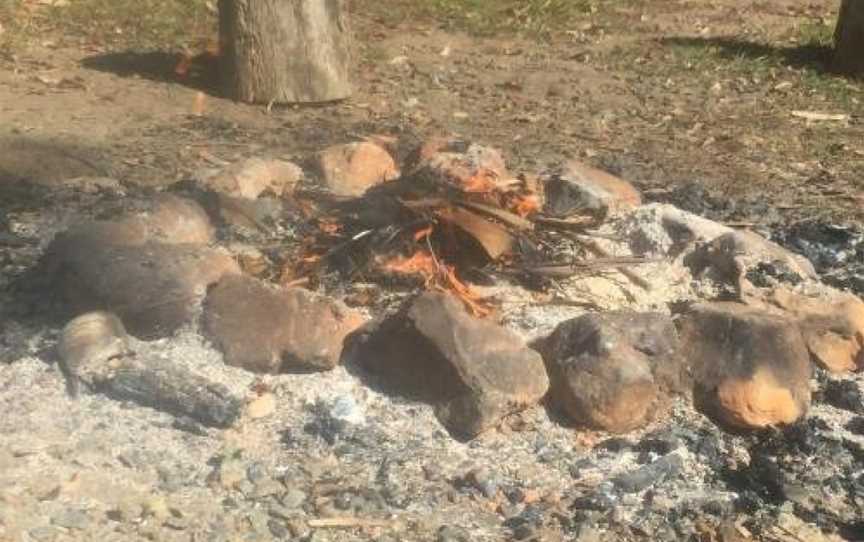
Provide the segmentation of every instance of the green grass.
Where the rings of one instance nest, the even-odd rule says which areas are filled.
[[[51,31],[95,45],[113,49],[152,49],[173,50],[198,44],[215,34],[217,17],[213,10],[214,1],[202,0],[73,0],[63,7],[42,6],[31,10],[19,9],[22,0],[0,0],[0,16],[4,29],[0,39],[0,53],[18,49],[29,40],[38,39]],[[475,35],[516,34],[541,38],[556,30],[564,29],[585,15],[598,9],[596,4],[604,0],[389,0],[355,5],[355,16],[374,16],[393,23],[409,20],[437,21],[446,28],[465,31]]]
[[[834,45],[834,31],[836,22],[832,21],[814,21],[804,23],[799,26],[792,37],[798,44],[804,47],[823,48],[832,48]]]
[[[597,10],[597,4],[606,0],[405,0],[395,2],[381,2],[362,8],[370,11],[380,18],[393,23],[415,19],[437,20],[447,28],[465,31],[473,35],[484,36],[498,35],[504,33],[514,33],[531,37],[544,37],[554,31],[564,29],[587,14]]]
[[[139,48],[156,49],[175,49],[200,42],[216,33],[216,15],[209,9],[207,0],[74,0],[63,6],[41,6],[31,9],[22,9],[20,0],[0,0],[0,17],[5,31],[0,37],[0,53],[5,50],[7,54],[23,47],[31,40],[45,39],[52,30],[66,38],[79,39],[86,43],[117,49]]]
[[[828,69],[833,48],[833,21],[804,23],[791,29],[783,40],[769,43],[755,42],[733,38],[672,38],[661,41],[677,62],[667,67],[671,70],[684,68],[727,78],[733,77],[756,78],[769,81],[777,77],[794,82],[800,93],[811,96],[820,95],[833,102],[835,106],[847,110],[860,106],[860,100],[864,99],[864,85],[830,73]]]
[[[173,49],[201,41],[215,34],[216,28],[216,16],[208,8],[208,3],[203,0],[74,0],[68,6],[51,10],[54,21],[66,31],[78,34],[101,44],[148,48]]]

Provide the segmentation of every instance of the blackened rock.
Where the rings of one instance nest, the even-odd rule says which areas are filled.
[[[617,437],[613,437],[596,444],[595,449],[600,449],[615,453],[620,452],[632,447],[633,443],[625,438]]]
[[[851,432],[858,435],[864,435],[864,416],[856,416],[849,421],[846,425],[846,429]]]
[[[188,418],[210,427],[227,427],[233,424],[242,412],[243,401],[224,386],[189,370],[171,360],[159,357],[140,358],[136,356],[128,356],[116,362],[98,368],[90,366],[87,373],[81,377],[91,383],[93,388],[116,400],[131,401],[183,418]]]
[[[546,393],[549,383],[540,355],[529,348],[517,335],[491,322],[471,317],[459,301],[449,295],[438,293],[426,293],[397,314],[357,336],[351,354],[362,367],[380,376],[384,386],[399,394],[435,404],[437,415],[445,426],[458,436],[471,438],[497,425],[503,417],[536,404]]]
[[[664,392],[683,390],[683,366],[678,355],[677,333],[670,317],[657,313],[637,313],[626,311],[615,311],[597,314],[588,314],[560,324],[549,338],[539,345],[550,376],[552,401],[575,422],[614,432],[628,431],[644,424],[662,401]]]
[[[668,430],[656,431],[646,435],[633,447],[637,451],[647,453],[652,453],[660,455],[666,455],[682,446],[681,438],[672,431]]]
[[[662,457],[651,463],[640,467],[633,471],[616,477],[612,481],[616,488],[625,493],[636,493],[677,475],[680,471],[683,465],[683,461],[680,455],[672,453]]]
[[[856,381],[848,380],[827,380],[817,398],[835,407],[855,413],[860,414],[864,414],[864,393]]]
[[[641,194],[632,184],[611,174],[578,161],[572,160],[564,165],[547,179],[544,186],[546,197],[545,211],[550,215],[563,218],[586,213],[601,219],[640,206],[642,202]]]

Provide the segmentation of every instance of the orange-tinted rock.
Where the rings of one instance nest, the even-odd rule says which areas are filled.
[[[325,187],[329,189],[333,194],[341,196],[359,196],[373,186],[398,178],[400,173],[396,164],[390,153],[380,146],[370,142],[357,142],[348,144],[332,146],[318,154],[318,169]]]
[[[578,161],[573,160],[566,163],[561,170],[554,173],[545,181],[546,212],[552,216],[564,217],[582,214],[588,214],[602,218],[607,216],[616,215],[640,206],[642,202],[641,194],[632,184],[611,174]]]
[[[683,369],[677,350],[678,346],[677,333],[670,317],[657,313],[636,313],[625,310],[585,315],[562,323],[540,347],[550,379],[552,402],[577,424],[614,432],[624,432],[643,426],[657,410],[668,391],[682,391]]]
[[[507,168],[504,158],[497,149],[453,138],[430,138],[420,148],[412,164],[411,174],[415,180],[419,178],[434,184],[436,189],[451,188],[464,192],[488,192],[508,183],[512,177]]]
[[[440,293],[427,293],[416,299],[405,309],[356,337],[350,358],[379,377],[381,383],[395,393],[434,404],[438,418],[453,434],[470,438],[498,425],[505,416],[524,409],[539,402],[546,393],[549,383],[541,357],[512,332],[491,322],[470,316],[459,301],[448,295]]]
[[[215,192],[228,196],[253,200],[265,192],[269,192],[276,196],[280,196],[291,193],[296,185],[303,177],[303,170],[294,163],[276,159],[268,159],[253,157],[231,165],[222,170],[210,175],[205,175],[199,180],[199,184]]]
[[[790,388],[780,384],[769,369],[759,368],[754,374],[744,378],[729,378],[719,383],[716,390],[716,398],[719,409],[728,423],[737,427],[748,428],[759,428],[783,424],[784,425],[792,424],[802,416],[803,410]]]
[[[812,372],[806,346],[795,320],[736,303],[706,303],[693,306],[681,319],[682,353],[690,364],[695,385],[694,398],[698,408],[723,426],[738,429],[753,429],[790,424],[802,417],[810,406],[809,380]]]
[[[227,277],[209,291],[204,306],[203,325],[205,333],[224,354],[226,363],[256,372],[267,373],[319,371],[333,369],[340,361],[345,337],[364,322],[362,317],[339,302],[300,288],[282,289],[249,277]]]
[[[769,301],[797,319],[808,348],[814,361],[829,371],[837,373],[856,371],[864,369],[864,302],[854,296],[839,294],[834,297],[808,297],[782,289],[773,291]]]

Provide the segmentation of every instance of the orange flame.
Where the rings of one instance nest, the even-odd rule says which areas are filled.
[[[523,218],[535,212],[539,211],[540,207],[540,198],[535,194],[525,194],[527,195],[520,196],[510,203],[509,207],[512,212]]]
[[[414,233],[414,240],[419,241],[431,235],[433,231],[433,227],[431,225],[418,231]]]
[[[398,257],[386,263],[382,266],[385,271],[413,275],[421,275],[428,281],[438,273],[438,266],[435,260],[429,252],[423,251],[418,251],[409,257]]]
[[[480,169],[473,175],[464,179],[460,179],[460,189],[467,193],[489,193],[495,191],[498,187],[496,183],[497,176],[495,172],[487,169]]]
[[[453,294],[476,316],[485,317],[491,314],[491,309],[469,286],[457,278],[454,266],[438,263],[430,252],[419,250],[409,257],[397,257],[381,266],[385,271],[413,275],[419,275],[424,278],[426,287]]]

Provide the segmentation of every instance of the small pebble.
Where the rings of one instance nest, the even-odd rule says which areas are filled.
[[[449,526],[443,526],[438,530],[436,542],[470,542],[470,537],[465,530],[457,527]]]
[[[29,536],[33,539],[40,542],[46,542],[54,540],[57,536],[57,532],[55,528],[50,526],[41,526],[32,529],[28,531]]]
[[[341,510],[349,510],[352,506],[352,501],[353,495],[347,492],[343,492],[338,495],[334,501],[334,505]]]
[[[277,504],[271,504],[268,508],[268,514],[273,517],[284,520],[288,520],[295,519],[298,513],[287,507]]]
[[[271,534],[277,538],[286,538],[290,536],[289,531],[283,523],[279,521],[271,519],[267,523]]]
[[[295,488],[291,488],[282,497],[281,502],[284,507],[291,509],[295,509],[301,507],[306,500],[307,496],[305,492]]]
[[[275,495],[277,496],[283,494],[285,490],[284,485],[279,481],[271,479],[266,479],[255,484],[255,488],[253,494],[252,493],[254,499],[259,500]]]
[[[491,470],[484,468],[479,468],[470,471],[466,477],[466,479],[471,485],[477,489],[487,498],[492,498],[497,494],[499,487],[498,481],[494,479]]]
[[[160,521],[166,519],[171,515],[170,512],[169,507],[165,499],[157,496],[158,497],[152,497],[143,503],[143,515],[155,518]]]
[[[90,522],[90,518],[86,511],[80,510],[70,509],[58,515],[51,518],[51,522],[55,525],[70,529],[76,529],[81,530],[86,529]]]
[[[266,536],[271,532],[268,524],[270,520],[262,511],[254,510],[248,514],[246,519],[254,532],[261,536]]]
[[[261,395],[247,404],[247,414],[250,419],[260,419],[271,415],[276,411],[277,405],[276,398],[273,394],[268,392]]]
[[[267,470],[265,466],[260,462],[257,461],[250,464],[246,469],[246,476],[249,481],[256,484],[266,479],[267,477]]]
[[[188,522],[184,518],[172,517],[164,521],[163,525],[171,529],[176,530],[185,530],[188,526]]]

